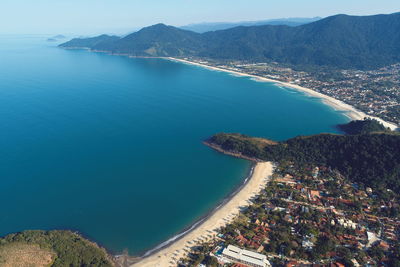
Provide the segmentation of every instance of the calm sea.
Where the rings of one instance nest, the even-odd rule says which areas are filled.
[[[202,144],[202,140],[217,132],[235,132],[281,140],[295,136],[335,131],[334,125],[349,120],[343,115],[324,105],[318,100],[294,91],[280,88],[273,84],[256,82],[248,78],[235,77],[228,74],[159,59],[136,59],[79,51],[68,51],[57,48],[56,44],[46,42],[47,36],[22,36],[2,35],[0,42],[0,235],[28,229],[75,229],[114,252],[128,249],[131,254],[140,254],[175,235],[206,214],[242,183],[250,168],[249,162],[218,154]]]

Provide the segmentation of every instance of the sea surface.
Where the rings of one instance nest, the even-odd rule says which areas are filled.
[[[334,125],[348,121],[344,115],[323,104],[319,100],[294,91],[280,88],[272,83],[264,83],[245,78],[161,59],[135,59],[85,51],[58,49],[57,44],[45,41],[49,36],[31,35],[17,36],[3,34],[0,38],[0,235],[30,229],[75,229],[115,253],[128,249],[130,254],[139,255],[176,235],[208,213],[243,182],[251,167],[249,162],[217,153],[202,144],[202,140],[217,132],[235,132],[281,140],[296,136],[336,131]]]

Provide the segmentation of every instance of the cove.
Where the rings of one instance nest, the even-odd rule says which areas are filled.
[[[160,59],[138,59],[74,50],[63,50],[46,41],[47,36],[24,36],[2,35],[0,39],[0,199],[0,235],[31,229],[75,229],[115,253],[119,253],[126,249],[133,255],[139,255],[181,232],[207,214],[242,183],[251,168],[250,162],[219,154],[202,144],[204,139],[217,132],[234,132],[280,140],[296,136],[336,131],[334,125],[348,121],[347,117],[325,105],[319,100],[294,91],[280,88],[272,83],[262,83],[229,74]]]

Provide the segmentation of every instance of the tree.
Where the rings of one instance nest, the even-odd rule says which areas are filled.
[[[214,267],[218,266],[218,260],[216,258],[209,255],[208,254],[205,258],[204,262],[206,265],[207,266]]]
[[[314,250],[318,255],[324,255],[327,253],[335,250],[335,242],[331,239],[327,237],[323,236],[321,237],[319,237]]]

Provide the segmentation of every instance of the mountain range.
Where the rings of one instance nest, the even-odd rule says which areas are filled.
[[[121,54],[128,54],[134,56],[173,57],[192,57],[209,58],[219,60],[241,60],[249,62],[276,62],[298,66],[327,66],[337,68],[373,69],[383,66],[400,62],[400,12],[387,15],[361,16],[338,15],[332,16],[310,23],[298,26],[276,25],[248,26],[241,26],[223,30],[199,33],[161,24],[154,25],[123,37],[103,35],[94,38],[74,39],[59,46],[66,48],[86,48]]]
[[[278,25],[297,26],[313,22],[321,19],[321,17],[315,17],[313,18],[289,18],[275,19],[255,21],[247,21],[232,23],[234,22],[223,22],[205,23],[191,24],[179,27],[180,28],[186,30],[193,31],[199,33],[204,33],[210,31],[224,30],[227,29],[242,26],[251,26],[274,25]]]

